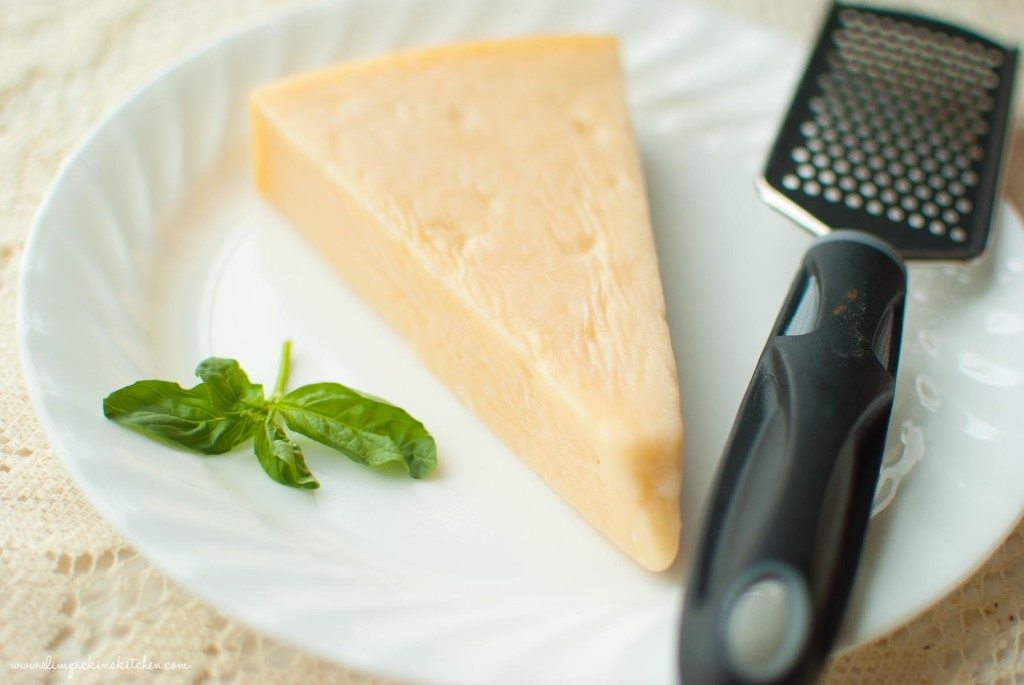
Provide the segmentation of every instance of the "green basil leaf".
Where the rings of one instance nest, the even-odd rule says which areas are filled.
[[[122,425],[147,435],[205,455],[223,454],[253,435],[266,411],[253,408],[226,410],[213,402],[208,386],[202,383],[190,389],[183,388],[176,383],[157,380],[143,380],[117,390],[103,400],[104,416]]]
[[[223,410],[243,411],[247,405],[262,406],[264,402],[262,385],[252,384],[236,360],[215,357],[211,357],[200,362],[196,369],[196,373],[207,386],[212,405]]]
[[[384,401],[368,396],[336,383],[318,383],[297,388],[280,398],[274,405],[284,418],[289,428],[343,453],[357,462],[373,466],[396,462],[404,464],[413,478],[422,478],[430,474],[436,466],[436,446],[434,440],[422,424],[400,408]]]
[[[224,454],[249,438],[254,438],[254,452],[265,472],[276,482],[302,489],[316,489],[320,485],[307,466],[302,450],[288,435],[276,417],[279,413],[289,427],[341,452],[360,463],[374,466],[401,462],[414,478],[424,478],[436,468],[436,445],[422,424],[403,410],[383,400],[331,382],[305,386],[283,396],[290,369],[291,342],[283,342],[279,372],[271,398],[265,398],[262,385],[252,383],[235,360],[213,357],[203,360],[195,369],[202,382],[189,389],[168,381],[146,380],[118,389],[103,400],[104,416],[150,437],[206,455]]]
[[[319,483],[312,475],[307,466],[299,445],[289,439],[286,433],[276,422],[272,412],[269,412],[261,427],[256,432],[254,443],[254,451],[264,471],[274,480],[288,486],[305,489],[315,489],[319,487]]]

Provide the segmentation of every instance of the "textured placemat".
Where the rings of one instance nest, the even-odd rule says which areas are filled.
[[[98,119],[157,68],[199,44],[243,24],[300,3],[291,0],[89,0],[0,0],[0,449],[0,679],[11,682],[61,681],[67,672],[11,669],[12,662],[120,661],[125,670],[76,672],[73,682],[209,682],[366,683],[381,682],[325,662],[242,627],[175,586],[133,551],[93,510],[53,454],[29,404],[16,347],[14,326],[17,271],[31,216],[64,157]],[[940,604],[890,637],[835,659],[827,676],[830,683],[1024,682],[1024,526],[1020,528],[972,578]],[[905,4],[967,21],[1011,40],[1024,42],[1024,3],[994,0],[970,3],[920,0]],[[822,8],[818,1],[705,0],[809,41]],[[1007,186],[1009,196],[1024,207],[1024,137],[1018,128]],[[154,671],[141,664],[188,663],[188,670]]]

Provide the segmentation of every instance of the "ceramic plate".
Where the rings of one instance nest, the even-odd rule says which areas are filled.
[[[803,48],[729,18],[677,2],[594,1],[354,0],[330,2],[280,17],[216,43],[162,73],[111,114],[68,160],[38,214],[27,249],[20,293],[20,342],[32,397],[57,453],[96,507],[148,558],[182,586],[255,628],[344,664],[410,681],[436,683],[669,683],[686,566],[703,498],[755,361],[809,237],[758,201],[752,182],[802,65]],[[246,157],[246,94],[256,85],[339,60],[431,43],[552,31],[611,32],[621,36],[631,105],[644,158],[687,421],[684,548],[679,563],[665,574],[646,573],[592,530],[433,378],[406,347],[252,191]],[[985,559],[1017,522],[1024,504],[1024,397],[1020,390],[1024,367],[1024,235],[1019,218],[1003,207],[991,257],[976,267],[913,268],[897,400],[879,497],[857,589],[842,638],[847,647],[891,629],[943,596]],[[313,495],[272,484],[248,452],[207,459],[164,448],[103,419],[100,398],[135,379],[157,377],[189,382],[195,362],[211,354],[237,358],[255,379],[272,384],[280,342],[295,340],[293,385],[331,378],[391,399],[424,420],[438,439],[442,469],[426,482],[384,478],[308,443],[303,446],[323,487]]]

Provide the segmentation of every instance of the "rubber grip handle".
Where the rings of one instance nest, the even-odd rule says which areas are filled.
[[[814,682],[834,641],[850,594],[874,497],[893,400],[906,290],[906,273],[900,257],[888,244],[864,233],[841,230],[815,242],[807,253],[757,364],[726,446],[709,501],[686,594],[679,646],[679,669],[684,685]]]

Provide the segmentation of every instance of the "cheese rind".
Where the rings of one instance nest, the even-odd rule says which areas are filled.
[[[679,527],[678,504],[683,435],[676,375],[639,161],[624,99],[616,42],[606,37],[565,36],[517,39],[440,47],[339,66],[260,89],[251,98],[255,182],[259,191],[299,229],[360,295],[408,339],[428,366],[518,454],[595,526],[648,569],[664,569],[675,557]]]

